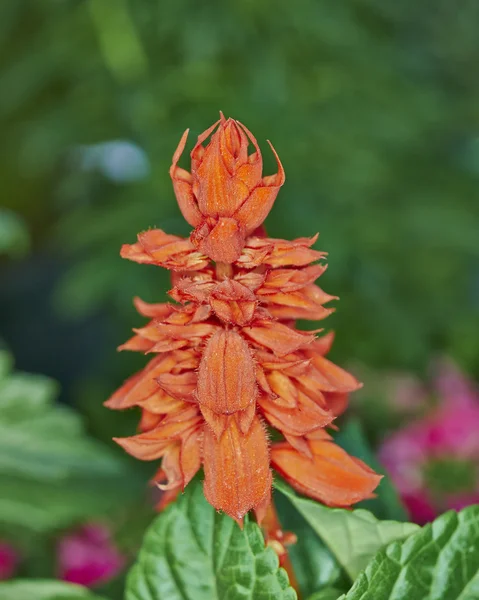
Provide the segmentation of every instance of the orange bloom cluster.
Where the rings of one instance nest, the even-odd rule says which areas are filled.
[[[157,230],[142,232],[135,244],[122,246],[121,256],[140,263],[156,265],[171,270],[173,287],[169,293],[174,303],[149,304],[138,299],[134,300],[139,313],[151,320],[120,348],[155,355],[144,369],[129,379],[105,404],[112,409],[142,408],[139,435],[115,440],[128,452],[141,460],[163,459],[157,478],[159,487],[173,492],[184,488],[202,466],[204,473],[204,494],[211,504],[240,522],[251,508],[261,520],[271,500],[272,466],[297,490],[328,505],[344,507],[371,496],[381,477],[333,443],[326,429],[346,407],[348,394],[361,386],[354,377],[325,358],[333,339],[332,333],[318,338],[315,332],[295,329],[296,319],[322,320],[333,311],[323,305],[333,299],[313,282],[325,271],[324,254],[312,248],[317,236],[288,241],[266,237],[260,227],[271,208],[285,175],[277,154],[278,174],[262,177],[262,154],[254,137],[241,123],[221,116],[220,120],[202,134],[191,153],[191,173],[177,166],[188,136],[186,131],[174,156],[170,172],[179,206],[186,220],[195,228],[188,240]],[[278,431],[282,441],[269,444],[268,428]],[[248,154],[250,143],[255,152]]]

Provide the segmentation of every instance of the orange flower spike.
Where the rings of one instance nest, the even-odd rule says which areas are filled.
[[[256,140],[246,127],[231,118],[226,120],[222,114],[220,120],[198,137],[198,141],[191,153],[191,174],[177,166],[178,162],[186,144],[188,129],[183,135],[174,155],[170,173],[178,203],[185,219],[195,228],[190,239],[199,250],[216,262],[233,263],[240,256],[246,239],[266,218],[285,179],[284,171],[277,155],[272,147],[278,166],[278,174],[262,178],[262,158],[260,149]],[[248,156],[248,147],[250,142],[256,150]],[[204,147],[203,142],[211,136],[210,142]]]
[[[163,505],[174,499],[202,467],[204,472],[204,493],[210,503],[242,524],[243,516],[253,509],[259,522],[263,519],[271,502],[272,466],[298,491],[331,506],[347,506],[371,496],[381,477],[333,443],[325,427],[335,429],[334,419],[347,408],[348,394],[362,386],[354,377],[325,358],[333,341],[332,333],[316,338],[318,331],[301,331],[295,327],[295,319],[320,320],[333,310],[323,305],[334,299],[314,283],[325,272],[324,253],[311,248],[318,236],[291,241],[269,238],[260,226],[271,208],[285,175],[278,158],[278,174],[263,178],[261,152],[254,137],[242,124],[221,115],[221,119],[201,135],[191,154],[191,174],[177,165],[186,143],[186,131],[174,155],[170,172],[180,208],[187,221],[195,228],[189,240],[154,229],[139,234],[137,243],[122,246],[121,256],[140,263],[153,264],[171,270],[173,289],[168,292],[173,303],[150,304],[135,298],[136,310],[151,321],[135,330],[135,336],[119,348],[155,355],[144,369],[125,382],[105,404],[111,409],[123,410],[136,406],[142,411],[138,434],[115,441],[139,460],[163,460],[155,481],[166,493]],[[270,447],[266,426],[278,432],[284,440]]]

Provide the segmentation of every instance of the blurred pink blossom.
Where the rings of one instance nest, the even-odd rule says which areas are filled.
[[[423,384],[415,376],[401,373],[390,373],[385,382],[386,390],[386,394],[391,403],[391,407],[397,412],[412,413],[422,409],[427,403],[428,397],[427,390]]]
[[[58,574],[60,579],[70,582],[90,587],[106,582],[116,576],[122,569],[125,564],[125,559],[112,542],[109,530],[104,525],[91,523],[63,537],[58,544]]]
[[[16,569],[19,562],[19,558],[18,554],[12,546],[6,542],[0,541],[0,580],[4,580],[9,579],[15,574]]]
[[[379,457],[389,473],[410,513],[412,519],[421,524],[430,521],[439,513],[451,508],[458,510],[470,504],[479,502],[479,393],[451,361],[440,361],[433,383],[438,399],[437,407],[425,417],[412,423],[390,436],[381,447]]]

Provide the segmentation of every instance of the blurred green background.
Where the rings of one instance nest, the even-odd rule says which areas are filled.
[[[174,0],[0,0],[0,172],[2,203],[0,214],[0,339],[13,353],[19,370],[50,376],[60,382],[62,399],[82,413],[87,430],[102,441],[134,431],[138,415],[110,413],[101,404],[119,383],[144,363],[143,357],[114,351],[143,320],[133,312],[132,296],[161,302],[168,285],[168,275],[155,267],[141,266],[119,259],[120,245],[134,240],[137,232],[155,226],[185,236],[189,231],[176,204],[167,170],[183,129],[193,130],[189,142],[218,118],[218,110],[247,124],[264,148],[266,173],[272,173],[275,165],[264,140],[272,139],[286,169],[287,181],[266,224],[271,236],[290,238],[321,233],[318,247],[329,252],[329,269],[320,282],[327,292],[341,296],[336,313],[324,325],[338,332],[332,358],[343,364],[365,363],[365,378],[381,369],[406,370],[422,375],[433,357],[448,353],[476,380],[479,374],[479,3],[475,0],[351,0],[343,3],[331,0]],[[45,439],[62,424],[67,428],[45,461],[63,461],[71,430],[78,437],[70,462],[87,468],[91,446],[73,415],[51,408],[51,390],[36,401],[32,389],[43,389],[36,380],[14,375],[4,383],[10,408],[5,428],[18,426]],[[50,472],[44,493],[27,477],[39,477],[29,460],[42,460],[32,441],[31,456],[13,470],[27,476],[14,489],[8,515],[24,524],[15,504],[36,493],[45,501],[45,529],[62,527],[83,514],[78,506],[59,521],[52,512],[61,480],[82,488],[81,470]],[[141,496],[150,466],[112,463],[106,453],[98,476],[118,478],[112,489],[119,500],[133,468],[138,476],[134,493]],[[24,543],[33,560],[40,552],[30,540]],[[24,416],[14,413],[19,402],[26,407]]]

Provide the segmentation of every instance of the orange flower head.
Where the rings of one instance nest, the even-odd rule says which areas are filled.
[[[122,246],[121,255],[138,263],[153,264],[172,271],[171,303],[148,304],[137,298],[134,302],[138,311],[150,321],[120,348],[154,355],[144,369],[126,381],[106,403],[109,408],[123,410],[137,405],[142,413],[138,435],[115,440],[129,453],[143,460],[163,459],[155,482],[167,492],[163,503],[175,496],[203,467],[205,495],[209,502],[241,523],[245,514],[253,508],[261,521],[271,501],[272,466],[297,490],[330,506],[346,507],[370,496],[381,478],[359,460],[352,457],[334,443],[326,430],[347,407],[348,394],[361,386],[354,377],[327,359],[334,335],[316,336],[321,330],[303,332],[294,326],[297,319],[322,320],[333,311],[323,305],[334,299],[314,283],[325,272],[325,254],[311,248],[318,236],[290,241],[265,237],[257,231],[269,211],[285,176],[278,160],[278,175],[261,178],[262,160],[256,140],[242,124],[222,116],[219,122],[202,134],[193,150],[191,175],[176,165],[186,142],[186,133],[175,153],[171,173],[180,208],[188,222],[196,228],[188,240],[155,229],[139,234],[137,243]],[[270,445],[268,431],[276,430],[283,440]],[[256,151],[248,156],[248,142],[252,143]],[[202,144],[211,135],[208,146]]]
[[[199,136],[198,141],[191,153],[191,173],[177,166],[187,140],[188,129],[183,135],[174,155],[170,173],[178,202],[184,217],[195,229],[191,236],[191,242],[205,255],[217,262],[232,263],[238,259],[244,246],[245,238],[261,225],[268,214],[285,179],[283,168],[273,147],[271,147],[278,163],[278,174],[262,178],[262,156],[257,141],[245,126],[231,118],[226,120],[221,112],[221,119]],[[253,154],[247,154],[250,143],[255,147]],[[210,137],[207,147],[202,144]]]

